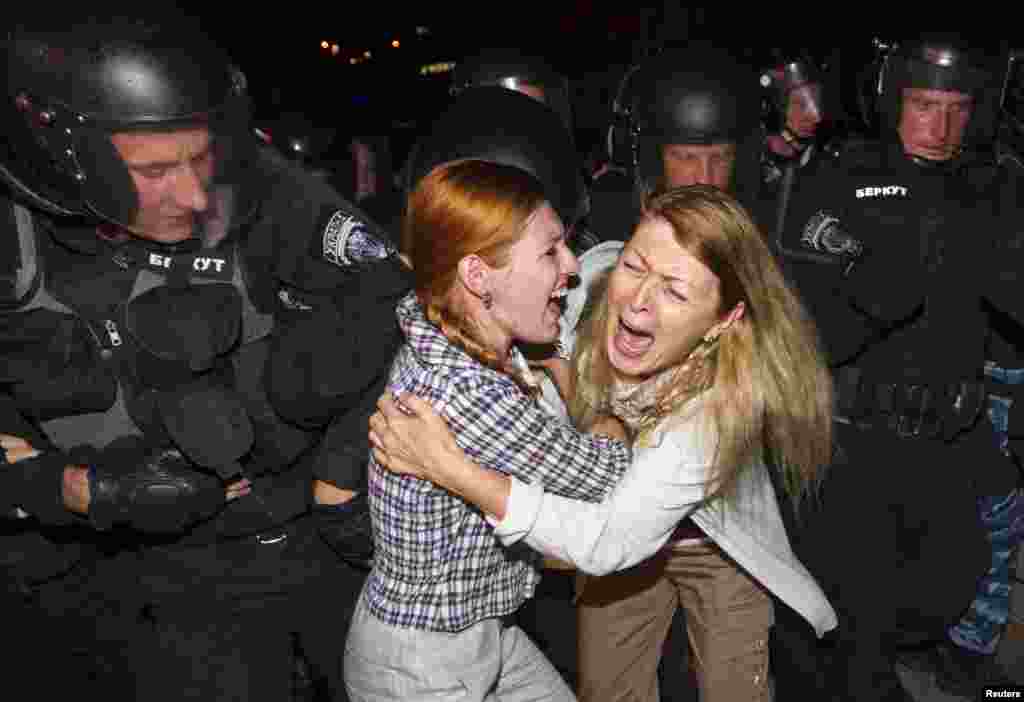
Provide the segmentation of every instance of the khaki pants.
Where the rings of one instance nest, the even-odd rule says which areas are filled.
[[[768,639],[773,620],[773,604],[764,589],[711,542],[667,549],[632,569],[603,577],[581,576],[578,605],[579,699],[583,702],[658,702],[657,669],[661,650],[677,606],[684,608],[702,702],[738,702],[770,700],[768,673]]]

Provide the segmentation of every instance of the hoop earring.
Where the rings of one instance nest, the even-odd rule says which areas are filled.
[[[699,343],[693,350],[683,365],[693,368],[701,366],[716,348],[719,340],[720,334],[703,337]]]
[[[707,357],[715,350],[720,339],[721,334],[716,334],[709,337],[703,337],[696,351],[700,358],[703,359]]]
[[[491,292],[485,292],[481,297],[483,304],[486,309],[491,309],[493,302],[493,298]]]

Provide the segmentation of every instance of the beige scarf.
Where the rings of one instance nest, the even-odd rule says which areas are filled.
[[[676,381],[678,368],[673,366],[639,383],[628,383],[621,381],[614,381],[609,393],[609,408],[611,413],[620,420],[635,433],[640,431],[649,422],[658,415],[659,406],[668,392],[668,388]]]
[[[609,392],[609,411],[629,428],[635,437],[657,424],[660,420],[674,412],[685,401],[707,388],[713,373],[713,364],[708,361],[717,345],[717,337],[702,341],[682,364],[670,367],[639,383],[614,382]]]

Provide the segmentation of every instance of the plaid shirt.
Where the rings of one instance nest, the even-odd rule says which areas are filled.
[[[517,610],[539,582],[538,556],[524,547],[503,548],[480,510],[428,482],[387,472],[370,457],[369,494],[374,529],[375,559],[366,590],[369,609],[381,620],[397,626],[456,633],[484,619],[503,616]],[[510,377],[486,367],[455,346],[426,317],[414,292],[397,305],[398,320],[406,338],[391,371],[389,390],[414,393],[439,407],[461,448],[477,463],[511,475],[527,483],[541,481],[549,492],[596,503],[603,499],[630,465],[631,453],[625,444],[602,437],[582,434],[542,410]]]

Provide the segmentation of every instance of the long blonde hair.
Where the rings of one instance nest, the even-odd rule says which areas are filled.
[[[680,364],[672,382],[660,392],[657,421],[700,393],[706,394],[704,418],[717,439],[717,449],[705,489],[705,500],[733,497],[741,473],[765,459],[774,461],[782,473],[786,491],[798,508],[802,499],[815,491],[832,453],[832,383],[813,322],[786,281],[773,256],[746,210],[728,194],[709,186],[693,186],[652,193],[644,199],[642,216],[669,222],[680,245],[710,269],[720,280],[721,304],[719,313],[724,315],[742,301],[746,312],[722,334],[714,346],[699,346],[686,364]],[[580,428],[588,427],[598,415],[608,412],[612,374],[605,343],[608,320],[607,276],[593,285],[574,353],[575,394],[570,403],[570,412]]]

